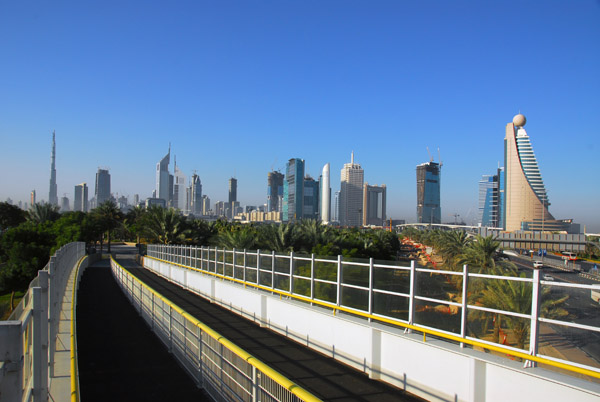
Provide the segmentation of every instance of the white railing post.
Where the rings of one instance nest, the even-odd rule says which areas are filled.
[[[276,265],[275,258],[275,251],[272,251],[272,255],[271,272],[271,288],[274,289],[275,287],[275,263]]]
[[[409,305],[408,322],[411,326],[414,322],[414,310],[416,287],[416,265],[414,260],[411,260],[410,273],[410,289]],[[405,333],[410,333],[412,332],[409,328],[405,329]]]
[[[292,251],[291,250],[290,255],[289,278],[290,278],[289,283],[289,293],[292,294],[293,294],[293,285],[294,273],[293,275],[294,267],[294,252]]]
[[[247,261],[247,251],[244,247],[243,254],[243,278],[244,284],[246,281]]]
[[[369,314],[373,314],[373,299],[374,295],[373,291],[374,273],[374,261],[372,257],[369,260],[369,293],[368,298],[369,296],[368,305],[368,312]],[[368,319],[369,322],[372,321],[370,317]]]
[[[236,278],[236,250],[237,249],[233,248],[232,261],[232,274],[233,278]]]
[[[58,295],[57,294],[58,280],[56,259],[53,255],[50,259],[48,266],[49,294],[48,308],[49,314],[48,322],[49,330],[49,373],[50,377],[54,377],[54,369],[56,346],[55,340],[57,335],[58,319],[58,314],[56,314],[56,308]]]
[[[258,402],[259,400],[259,379],[260,375],[256,372],[258,371],[256,367],[252,365],[252,401],[254,401]]]
[[[315,253],[311,254],[311,276],[310,295],[311,299],[314,300],[314,296],[315,278],[315,258],[314,254]]]
[[[539,316],[540,298],[541,294],[540,289],[540,269],[534,269],[533,272],[532,295],[531,321],[530,328],[530,348],[529,352],[531,356],[536,356],[538,352],[538,344],[539,322],[538,320]],[[536,363],[532,361],[526,360],[523,367],[535,367]]]
[[[465,338],[467,334],[466,333],[468,314],[467,308],[468,304],[468,268],[467,264],[463,264],[463,286],[462,290],[461,323],[461,338]],[[464,345],[461,341],[460,345],[461,349]]]
[[[33,315],[32,319],[33,325],[32,344],[32,381],[33,401],[42,401],[42,395],[41,391],[42,383],[42,378],[46,373],[45,367],[42,366],[42,355],[44,351],[42,348],[42,320],[46,318],[43,317],[42,304],[41,298],[42,294],[41,288],[37,287],[31,288],[32,293],[33,309],[32,311]]]
[[[342,272],[342,256],[338,254],[337,269],[337,291],[336,302],[337,306],[341,306],[341,302]]]
[[[260,249],[258,249],[257,252],[256,272],[257,277],[256,280],[256,284],[259,285],[260,285]]]
[[[41,315],[42,319],[40,323],[41,335],[41,346],[42,350],[41,359],[41,365],[43,369],[43,374],[41,378],[41,394],[46,396],[48,388],[48,373],[49,351],[49,319],[48,321],[49,313],[49,277],[48,272],[44,270],[40,270],[38,273],[39,283],[41,290],[41,308],[42,312]],[[76,285],[77,277],[75,280],[74,286]]]

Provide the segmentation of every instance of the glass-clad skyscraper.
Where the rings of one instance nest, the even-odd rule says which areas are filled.
[[[479,192],[478,221],[481,226],[499,228],[500,214],[501,208],[500,208],[499,185],[500,185],[499,176],[497,175],[483,175],[479,183]]]
[[[417,223],[441,223],[440,184],[441,186],[441,165],[434,162],[428,162],[417,166],[416,172],[417,174]]]
[[[281,172],[273,171],[268,173],[267,201],[267,212],[280,212],[283,196],[283,188],[284,176]]]
[[[156,198],[164,199],[166,206],[171,201],[172,197],[173,182],[168,170],[169,165],[170,161],[170,145],[169,148],[168,153],[157,163],[156,168],[156,181],[155,194]]]
[[[111,188],[110,175],[108,170],[99,168],[96,175],[95,195],[96,201],[96,206],[98,206],[105,202],[109,200],[111,196]]]
[[[303,187],[304,185],[303,192],[304,196],[303,205],[303,219],[319,219],[319,202],[320,198],[319,189],[320,185],[319,181],[315,181],[312,177],[306,176],[304,180]]]
[[[284,192],[283,209],[282,220],[285,222],[300,220],[303,216],[304,186],[304,160],[296,158],[291,158],[286,165],[286,174],[283,192]]]

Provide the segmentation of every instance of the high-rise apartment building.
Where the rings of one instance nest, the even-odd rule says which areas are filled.
[[[233,178],[229,178],[229,196],[228,201],[230,204],[235,202],[238,201],[237,198],[237,179]]]
[[[88,187],[86,182],[74,186],[74,205],[73,210],[75,211],[88,212]]]
[[[140,199],[139,194],[134,194],[133,198],[133,202],[134,206],[138,206],[139,205],[139,201]]]
[[[202,198],[202,215],[209,215],[211,206],[210,205],[210,199],[207,195],[203,195]]]
[[[319,191],[319,182],[314,180],[311,176],[306,176],[303,183],[303,208],[302,219],[312,219],[319,220],[319,198],[320,200]]]
[[[276,171],[268,172],[267,204],[267,212],[275,211],[280,212],[282,206],[283,196],[283,189],[284,175],[281,173]]]
[[[36,191],[34,190],[32,190],[30,196],[30,205],[33,206],[36,202]]]
[[[483,175],[479,183],[479,195],[478,218],[478,223],[483,227],[503,228],[503,219],[502,215],[504,195],[504,168],[499,168],[496,175]]]
[[[513,231],[522,229],[526,223],[538,221],[554,221],[553,217],[548,210],[550,203],[542,179],[529,137],[524,128],[527,119],[521,113],[514,117],[512,122],[507,124],[504,143],[505,155],[505,209],[504,213],[505,219],[505,230]]]
[[[331,221],[331,198],[330,175],[330,164],[328,163],[323,166],[320,182],[321,183],[320,194],[321,199],[320,208],[320,218],[322,222],[327,223]]]
[[[51,165],[50,179],[49,190],[49,204],[54,205],[58,205],[57,187],[56,178],[56,148],[55,137],[55,133],[53,130],[52,137]]]
[[[417,182],[417,223],[441,223],[441,209],[440,196],[441,174],[441,164],[436,163],[431,161],[417,166],[416,170]]]
[[[284,190],[283,211],[282,220],[285,222],[294,221],[302,219],[304,195],[304,175],[305,163],[303,159],[293,158],[288,161],[286,168],[286,176],[284,182]]]
[[[371,225],[380,226],[384,226],[386,218],[386,185],[379,186],[375,185],[372,186],[365,182],[363,190],[363,225],[366,226]]]
[[[111,199],[111,180],[109,172],[107,169],[98,168],[96,176],[95,194],[96,202],[96,207],[107,201]]]
[[[341,171],[341,181],[339,203],[339,217],[340,225],[353,227],[362,225],[363,199],[364,172],[359,164],[354,163],[354,152],[351,153],[351,163],[346,163]]]
[[[190,193],[190,213],[196,216],[199,216],[203,214],[202,209],[202,185],[200,179],[198,175],[194,173],[191,179],[189,195]]]
[[[174,171],[173,198],[172,207],[184,211],[186,210],[186,177],[176,164],[175,160],[174,167]]]
[[[339,223],[339,206],[340,192],[339,190],[335,192],[334,197],[333,217],[333,221]]]
[[[169,148],[168,153],[157,163],[156,168],[156,180],[155,197],[165,200],[165,203],[167,206],[172,199],[172,180],[169,173],[168,169],[170,161],[170,145]]]
[[[62,198],[61,196],[60,211],[62,213],[70,211],[70,205],[68,197],[64,196]]]

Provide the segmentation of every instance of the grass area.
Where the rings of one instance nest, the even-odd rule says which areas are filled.
[[[0,320],[7,320],[12,311],[11,306],[10,308],[11,292],[6,294],[0,295]],[[15,292],[13,304],[13,308],[17,306],[23,297],[25,293],[21,291],[17,291],[19,292]]]

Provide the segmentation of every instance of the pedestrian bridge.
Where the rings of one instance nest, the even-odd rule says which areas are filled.
[[[512,278],[516,282],[532,283],[532,311],[528,314],[506,312],[468,304],[468,282],[481,279],[504,280],[463,272],[445,273],[463,281],[463,296],[459,301],[435,298],[419,285],[441,272],[420,268],[358,262],[269,253],[176,246],[150,246],[141,267],[118,251],[109,264],[114,278],[137,312],[196,383],[215,400],[332,400],[341,398],[360,400],[417,400],[404,392],[429,400],[451,401],[508,400],[597,400],[600,395],[599,366],[549,355],[539,326],[549,324],[595,332],[599,328],[545,319],[537,310],[542,286],[559,286],[541,281],[537,273],[533,278]],[[84,257],[82,245],[73,245],[60,252],[32,286],[21,308],[0,326],[0,400],[62,400],[79,398],[79,383],[77,357],[76,327],[77,284],[86,266],[92,273],[100,263]],[[515,316],[530,323],[528,350],[504,346],[471,335],[470,314],[475,311]],[[197,298],[246,318],[242,322],[214,319],[223,309],[210,313],[197,303]],[[425,305],[445,305],[450,313],[435,327]],[[277,333],[294,342],[271,340],[259,347],[255,341],[263,336],[259,326],[266,333]],[[325,362],[304,358],[309,351],[329,360]],[[350,370],[347,375],[331,363],[334,359]],[[228,337],[225,330],[236,326],[244,330]],[[294,361],[311,361],[300,370]],[[303,345],[300,353],[289,345]],[[67,317],[71,331],[64,330]]]

